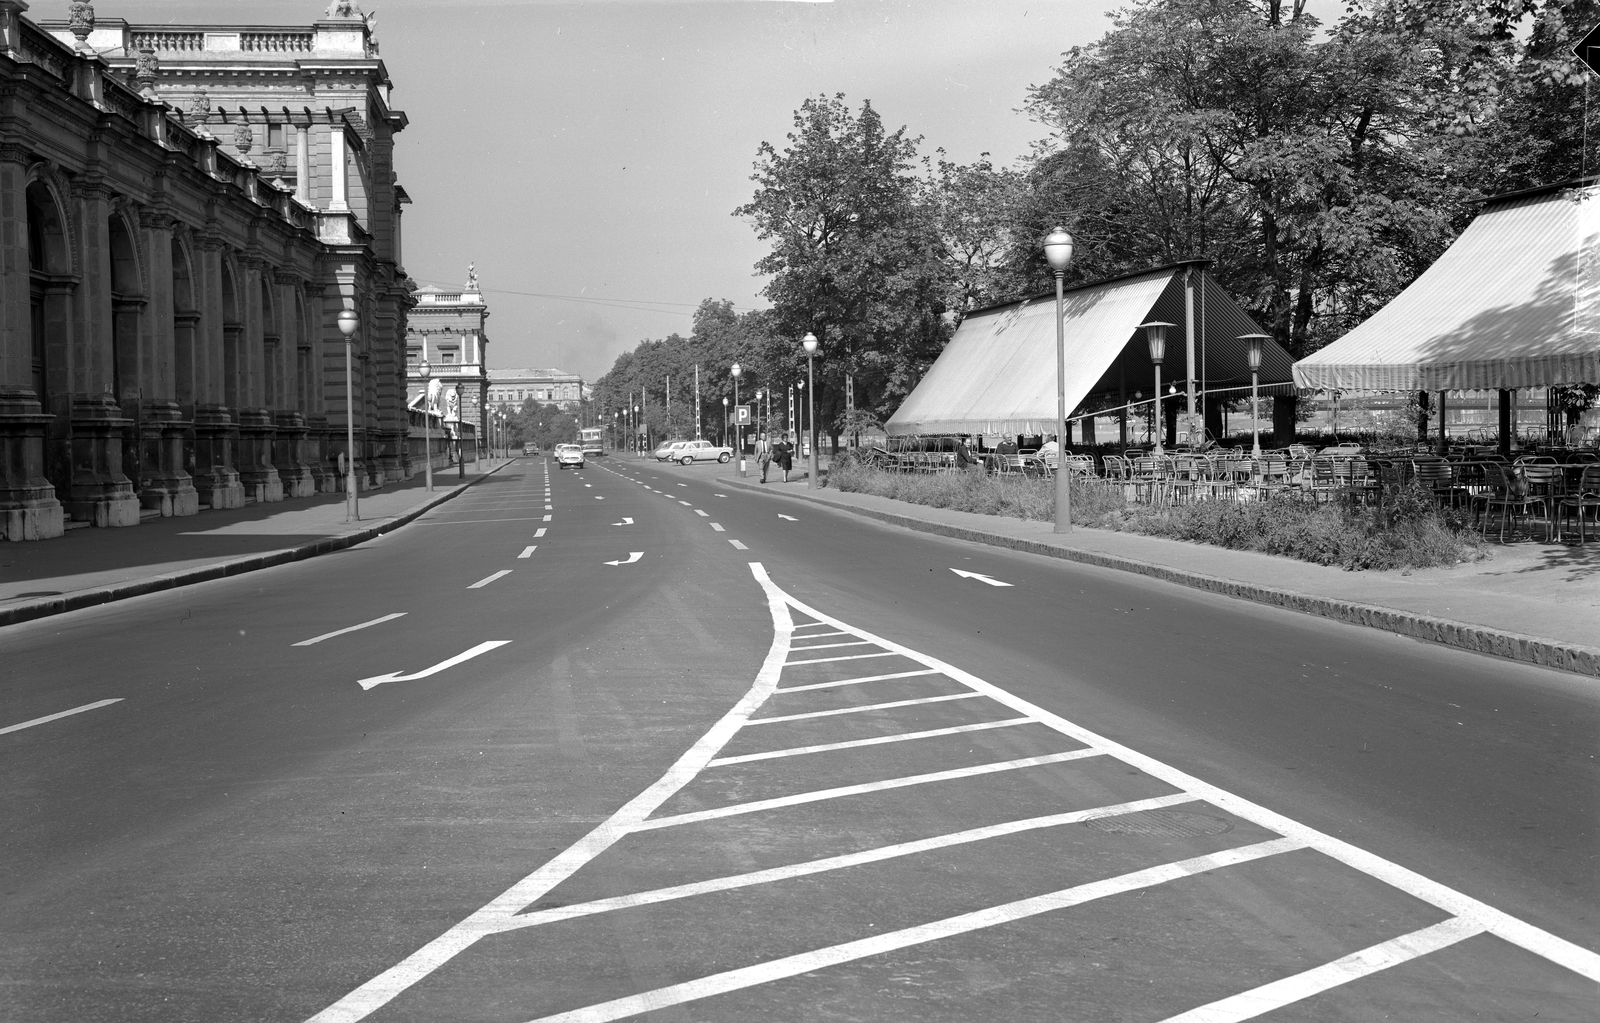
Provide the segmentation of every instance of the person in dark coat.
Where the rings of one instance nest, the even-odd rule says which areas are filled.
[[[774,460],[784,472],[784,482],[788,482],[789,473],[792,467],[793,457],[793,445],[789,438],[789,434],[784,433],[781,439],[774,447]]]

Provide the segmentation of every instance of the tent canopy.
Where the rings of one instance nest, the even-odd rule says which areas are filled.
[[[1071,289],[1064,294],[1065,396],[1069,416],[1090,398],[1094,409],[1124,403],[1140,392],[1148,399],[1155,375],[1141,323],[1160,320],[1177,325],[1168,330],[1162,378],[1183,390],[1189,374],[1186,362],[1186,275],[1194,278],[1198,386],[1210,390],[1250,386],[1246,347],[1237,337],[1262,331],[1204,269],[1204,263],[1189,262]],[[885,426],[890,435],[937,434],[1054,434],[1057,414],[1054,294],[975,311],[967,316],[933,366]],[[1291,387],[1291,358],[1276,342],[1265,341],[1260,376],[1263,395]]]
[[[1600,382],[1600,317],[1596,317],[1597,261],[1600,257],[1600,189],[1555,187],[1493,199],[1437,261],[1391,302],[1343,337],[1295,365],[1294,376],[1300,387],[1382,391],[1502,389]]]

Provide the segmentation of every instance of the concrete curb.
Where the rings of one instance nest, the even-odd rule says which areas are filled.
[[[1232,580],[1098,552],[1070,549],[1036,541],[947,524],[881,510],[838,504],[807,495],[776,492],[742,480],[722,478],[717,483],[767,496],[807,502],[926,533],[1139,574],[1211,592],[1381,630],[1480,653],[1600,678],[1600,648],[1559,642],[1426,615]]]
[[[301,560],[354,546],[405,525],[511,464],[510,459],[504,464],[403,513],[373,526],[350,533],[327,537],[295,547],[276,550],[98,588],[82,590],[0,609],[0,628],[93,606],[196,583],[240,574]]]

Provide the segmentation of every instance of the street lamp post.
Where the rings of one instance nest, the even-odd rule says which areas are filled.
[[[1175,325],[1160,321],[1152,321],[1140,325],[1146,332],[1150,358],[1154,367],[1155,387],[1153,394],[1155,443],[1154,453],[1157,457],[1164,455],[1163,438],[1164,430],[1161,383],[1161,367],[1164,357],[1167,329]]]
[[[739,401],[738,396],[739,380],[743,370],[739,363],[733,363],[729,369],[734,383],[734,406],[736,446],[739,460],[739,477],[747,477],[747,468],[744,450],[742,443],[742,425],[738,420]]]
[[[728,398],[724,396],[721,400],[722,405],[724,409],[724,429],[722,437],[724,442],[728,439],[729,429],[729,402]]]
[[[808,332],[802,339],[802,346],[806,353],[808,362],[808,386],[807,390],[808,414],[808,430],[815,431],[814,410],[814,358],[819,342],[814,334]],[[809,436],[808,489],[817,489],[818,457],[816,438]]]
[[[348,308],[340,311],[337,317],[338,329],[345,339],[345,362],[346,376],[345,385],[347,432],[347,521],[359,521],[359,502],[356,481],[356,456],[354,440],[353,365],[353,337],[360,325],[359,315],[353,310]]]
[[[1259,413],[1258,380],[1262,354],[1262,343],[1271,336],[1257,333],[1242,335],[1239,339],[1248,342],[1247,355],[1252,381],[1251,385],[1252,451],[1252,458],[1258,459],[1262,456],[1259,441]]]
[[[463,391],[462,384],[458,381],[455,386],[454,391],[456,400],[455,407],[457,411],[456,432],[456,454],[458,465],[458,479],[464,480],[465,476],[464,441],[464,432],[465,418],[462,413],[463,407],[462,401]]]
[[[805,408],[806,382],[803,378],[795,383],[799,394],[799,399],[796,404],[795,415],[795,423],[796,443],[800,445],[800,452],[804,457],[807,450],[803,443],[803,438],[805,434]]]
[[[1055,314],[1056,325],[1057,385],[1058,410],[1057,425],[1058,462],[1055,475],[1055,489],[1056,511],[1054,525],[1055,534],[1071,532],[1070,473],[1067,457],[1067,430],[1065,396],[1064,319],[1064,274],[1072,256],[1074,244],[1072,236],[1062,227],[1056,227],[1045,239],[1043,245],[1046,258],[1054,276],[1056,301]]]
[[[430,493],[434,491],[431,466],[431,449],[430,396],[429,392],[431,368],[425,357],[419,362],[417,371],[422,383],[423,390],[425,487],[426,491]]]

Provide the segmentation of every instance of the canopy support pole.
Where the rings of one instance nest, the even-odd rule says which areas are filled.
[[[1509,458],[1511,453],[1512,435],[1512,399],[1513,391],[1501,388],[1498,392],[1498,451],[1504,457]]]

